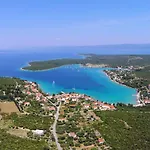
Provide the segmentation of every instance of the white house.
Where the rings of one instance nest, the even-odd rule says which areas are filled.
[[[35,129],[37,130],[32,130],[32,133],[35,135],[41,136],[44,135],[44,130],[43,130]]]

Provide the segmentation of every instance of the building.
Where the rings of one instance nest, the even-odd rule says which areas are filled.
[[[46,131],[37,129],[36,130],[32,130],[32,133],[35,135],[41,136],[45,134],[43,133]]]
[[[77,136],[74,132],[70,132],[68,135],[70,136],[68,137],[71,137],[76,138]]]
[[[102,144],[106,141],[102,138],[99,138],[98,141],[99,144]]]
[[[145,100],[144,101],[145,104],[150,104],[150,100],[147,99]]]
[[[53,106],[47,108],[49,109],[47,110],[51,111],[55,111],[57,109]]]
[[[90,108],[90,104],[85,104],[84,107],[84,109],[89,109]]]
[[[31,105],[30,102],[24,102],[24,106],[30,106]]]

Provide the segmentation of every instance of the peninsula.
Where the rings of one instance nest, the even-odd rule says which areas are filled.
[[[54,60],[40,61],[29,62],[29,65],[22,68],[24,70],[26,70],[37,71],[50,69],[58,67],[65,65],[77,64],[81,64],[86,66],[93,67],[92,65],[95,65],[96,67],[101,66],[105,66],[115,68],[118,66],[124,66],[122,67],[133,66],[142,66],[149,65],[150,63],[150,55],[107,55],[89,54],[81,54],[85,56],[85,59],[58,59]]]

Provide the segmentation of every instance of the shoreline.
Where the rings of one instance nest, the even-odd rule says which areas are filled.
[[[135,96],[136,96],[136,104],[134,106],[141,104],[140,99],[140,90],[138,93],[138,89],[134,88],[131,87],[124,84],[118,82],[112,79],[111,78],[103,69],[104,74],[112,81],[117,84],[130,88],[135,89],[137,93]]]
[[[135,88],[130,87],[120,83],[122,84],[111,79],[109,75],[107,75],[107,73],[104,70],[101,71],[109,78],[109,80],[111,80],[113,82],[119,85],[124,86],[128,88],[132,88],[133,90]],[[31,71],[31,72],[40,72],[40,71],[47,71],[47,70],[52,70],[53,68],[50,69],[47,69],[47,70]],[[87,68],[90,68],[86,66],[83,66],[82,64],[77,64],[77,65],[79,65],[79,67],[86,67]],[[30,71],[30,70],[25,70],[21,68],[22,71]],[[99,67],[100,69],[104,69],[104,68],[101,67]],[[99,101],[103,101],[103,100],[99,99]],[[109,68],[109,67],[106,68],[105,66],[105,69]],[[68,66],[68,65],[64,65],[64,66]],[[54,94],[58,94],[59,92]],[[127,105],[127,103],[123,103]],[[38,85],[40,85],[41,88],[41,85],[39,84]],[[49,91],[49,93],[52,93]],[[59,67],[57,67],[58,69]],[[131,104],[133,104],[129,102]],[[63,67],[63,66],[60,66]],[[34,81],[34,80],[31,80]],[[104,101],[107,102],[107,101]],[[38,82],[36,81],[36,82]],[[76,65],[76,64],[75,64]],[[96,67],[97,68],[97,67]],[[91,69],[92,69],[92,68]],[[43,91],[43,90],[42,90]],[[71,91],[72,92],[72,91]],[[109,103],[109,102],[108,102]],[[134,104],[135,104],[135,103]]]
[[[111,78],[104,70],[103,71],[105,74],[109,79],[117,84],[130,88],[135,89],[135,88],[130,87],[126,85],[116,81],[112,79]]]
[[[73,65],[83,65],[81,64],[69,64],[67,65],[62,65],[58,67],[49,68],[49,69],[36,70],[32,70],[24,69],[21,67],[20,70],[23,71],[36,72],[42,72],[51,70],[59,68],[66,66]],[[29,63],[28,66],[31,66]]]

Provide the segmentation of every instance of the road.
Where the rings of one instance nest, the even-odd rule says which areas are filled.
[[[52,132],[56,143],[57,147],[58,150],[62,150],[62,149],[58,141],[58,137],[56,131],[57,119],[58,121],[59,116],[59,112],[61,104],[61,101],[59,105],[57,108],[57,109],[56,113],[54,117],[55,117],[55,120],[52,126]]]

